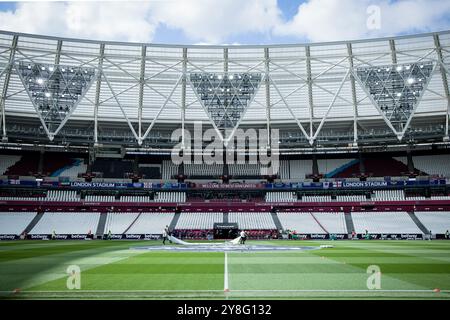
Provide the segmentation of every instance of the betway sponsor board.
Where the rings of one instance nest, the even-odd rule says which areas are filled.
[[[423,240],[423,234],[369,234],[370,238],[370,239],[383,240]],[[362,234],[358,234],[358,238],[361,239],[365,239],[364,235]]]
[[[110,237],[111,240],[157,240],[162,238],[162,234],[112,234]],[[108,235],[105,235],[104,238],[108,239]]]
[[[330,239],[330,234],[297,234],[293,236],[300,240],[319,240]],[[334,238],[338,240],[346,239],[349,236],[346,234],[333,234]]]
[[[18,235],[10,234],[0,234],[0,241],[3,240],[14,240],[19,239],[19,236]]]
[[[53,238],[56,240],[84,240],[87,238],[87,234],[58,234]],[[50,234],[29,234],[26,238],[33,240],[41,240],[52,239],[52,235]]]

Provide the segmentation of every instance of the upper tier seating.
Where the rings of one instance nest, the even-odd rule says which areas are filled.
[[[140,213],[132,212],[110,212],[107,214],[107,218],[104,231],[107,235],[110,230],[112,234],[122,234],[129,228],[132,223],[137,217]]]
[[[15,155],[0,155],[0,175],[3,175],[7,170],[21,159],[21,156]]]
[[[229,174],[233,176],[262,176],[261,169],[262,168],[260,164],[230,164],[228,165],[229,169]]]
[[[100,216],[100,213],[94,212],[46,212],[36,226],[31,230],[30,234],[52,234],[53,230],[57,234],[88,234],[88,232],[95,233],[97,228]]]
[[[364,233],[367,229],[369,233],[382,234],[380,233],[389,234],[398,234],[402,233],[421,234],[422,232],[406,212],[353,212],[351,213],[356,233]]]
[[[450,155],[446,154],[446,155],[419,156],[413,156],[413,161],[415,168],[421,171],[430,175],[434,175],[441,176],[450,177]]]
[[[207,212],[203,213],[195,212],[182,212],[176,225],[176,229],[180,229],[211,230],[213,229],[214,223],[223,223],[223,213],[219,212]]]
[[[318,166],[319,172],[325,175],[325,177],[333,177],[337,174],[353,161],[353,159],[318,159],[317,162],[318,162]]]
[[[0,212],[0,234],[17,235],[22,234],[26,227],[29,225],[36,215],[36,212]]]
[[[188,176],[221,176],[223,173],[223,167],[222,165],[214,164],[209,165],[205,164],[187,164],[185,165],[184,166],[184,174]]]
[[[246,230],[269,230],[276,229],[276,227],[270,212],[229,212],[229,223],[238,223],[238,228]]]
[[[169,226],[174,217],[174,213],[154,212],[143,212],[126,233],[129,234],[162,234],[165,227]]]
[[[76,178],[81,174],[82,174],[86,173],[87,169],[87,165],[85,164],[83,159],[74,159],[74,162],[66,167],[65,167],[58,171],[53,173],[52,176]]]
[[[133,162],[128,160],[120,159],[96,159],[92,166],[92,172],[100,172],[103,174],[103,178],[118,178],[122,179],[126,177],[126,174],[133,172]]]
[[[417,217],[427,229],[427,230],[431,230],[433,234],[445,234],[448,229],[450,232],[450,212],[439,212],[430,211],[426,212],[414,212]]]
[[[162,169],[162,179],[167,180],[173,179],[172,178],[173,176],[178,174],[178,165],[175,165],[172,161],[168,160],[164,160],[163,162]]]
[[[7,175],[28,176],[30,175],[38,172],[39,160],[39,153],[28,153],[30,154],[25,154],[13,165],[8,168],[4,174]]]
[[[301,234],[327,234],[320,226],[311,214],[307,212],[278,212],[277,215],[279,219],[284,230],[289,230],[294,231]]]
[[[143,164],[139,164],[139,168],[138,169],[139,175],[143,177],[145,179],[160,179],[162,178],[161,173],[161,167],[159,166],[150,166]]]
[[[299,179],[304,180],[306,176],[312,173],[312,160],[291,160],[290,163],[290,178],[293,179]]]

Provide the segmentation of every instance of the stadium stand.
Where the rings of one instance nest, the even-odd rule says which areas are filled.
[[[8,171],[8,169],[17,163],[21,158],[21,156],[13,155],[0,155],[0,171],[1,175],[5,174],[6,171]]]
[[[162,234],[162,230],[171,223],[175,213],[155,212],[144,212],[139,214],[137,218],[131,226],[126,232],[128,234]]]
[[[186,202],[186,193],[184,192],[157,192],[155,197],[155,201],[160,202]]]
[[[305,195],[304,197],[303,195],[301,201],[306,202],[330,202],[332,201],[332,197],[327,195],[328,196],[313,196]]]
[[[355,228],[355,233],[364,233],[367,229],[369,233],[382,234],[380,233],[391,234],[389,233],[396,234],[402,233],[409,234],[422,234],[422,232],[409,216],[406,212],[352,212],[351,214]]]
[[[7,212],[0,212],[0,234],[13,235],[18,235],[22,234],[26,227],[29,225],[36,215],[36,212],[13,212],[15,213]]]
[[[85,164],[83,159],[73,159],[73,163],[65,167],[64,167],[57,171],[52,174],[51,176],[59,177],[63,177],[76,178],[80,175],[86,173],[87,169],[87,165]]]
[[[276,229],[274,222],[270,213],[268,212],[229,212],[229,222],[233,223],[237,223],[240,229],[249,230],[271,230]]]
[[[444,212],[428,211],[426,212],[415,212],[415,214],[422,223],[426,228],[427,230],[431,230],[433,234],[445,234],[448,229],[450,231],[450,212]]]
[[[267,192],[265,197],[265,201],[268,202],[293,202],[298,201],[298,200],[294,192]]]
[[[277,215],[282,225],[284,230],[294,231],[301,234],[310,234],[314,233],[321,234],[326,234],[327,232],[319,225],[317,221],[311,213],[307,212],[278,212]]]
[[[150,202],[152,201],[149,196],[121,196],[119,201],[122,202]]]
[[[85,199],[84,200],[88,202],[115,202],[115,196],[103,195],[86,195]]]
[[[118,178],[122,179],[128,174],[133,172],[133,165],[132,161],[126,161],[122,159],[96,159],[92,166],[92,172],[102,173],[103,178]]]
[[[90,230],[93,234],[95,232],[100,218],[100,213],[94,212],[45,212],[42,218],[30,232],[30,234],[52,234],[53,230],[57,234],[87,234]]]
[[[290,163],[290,179],[305,179],[306,175],[311,174],[312,172],[312,160],[292,160],[288,163]]]
[[[45,199],[47,201],[59,201],[63,202],[80,201],[80,199],[78,195],[77,196],[77,191],[63,191],[49,190]]]
[[[105,233],[108,234],[110,230],[112,234],[123,234],[131,225],[135,221],[139,214],[135,212],[110,212],[107,214],[107,218],[105,226]]]
[[[380,190],[378,191],[374,191],[373,195],[372,196],[372,200],[379,201],[400,201],[405,200],[404,190]]]
[[[328,233],[339,234],[344,234],[348,233],[347,230],[344,213],[340,212],[313,212],[312,215],[317,221]]]
[[[450,177],[450,155],[444,155],[422,156],[413,156],[413,160],[415,168],[430,175],[442,176],[446,177]]]
[[[223,213],[219,212],[201,212],[203,213],[195,212],[182,212],[176,225],[176,229],[186,230],[190,229],[195,230],[212,230],[215,223],[223,223]]]
[[[175,165],[172,161],[168,160],[164,160],[162,163],[162,178],[166,180],[170,180],[175,175],[177,175],[178,171],[178,165]]]

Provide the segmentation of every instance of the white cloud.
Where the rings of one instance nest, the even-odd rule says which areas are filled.
[[[313,41],[326,41],[355,39],[415,32],[432,31],[448,28],[450,24],[450,1],[444,0],[308,0],[299,5],[297,14],[288,21],[282,21],[282,14],[276,0],[166,0],[134,1],[20,2],[14,11],[0,12],[0,29],[21,32],[70,37],[109,40],[151,42],[160,26],[181,32],[194,43],[211,44],[235,43],[235,36],[257,37],[258,41],[276,36],[289,36],[295,39]],[[381,8],[381,28],[377,30],[368,30],[367,25],[368,14],[367,7],[375,4]]]
[[[157,25],[149,15],[149,4],[142,2],[59,2],[24,2],[18,3],[15,11],[0,12],[0,29],[21,32],[60,36],[89,38],[107,40],[142,41],[152,40]]]
[[[267,33],[271,32],[272,28],[280,22],[281,12],[278,7],[276,0],[228,0],[224,1],[210,0],[171,0],[158,3],[154,3],[152,15],[159,21],[170,28],[182,30],[190,39],[210,43],[219,43],[225,41],[228,37],[239,34],[253,33]]]
[[[73,37],[108,40],[139,41],[145,42],[152,41],[158,25],[163,24],[169,28],[179,30],[192,40],[197,42],[218,43],[225,41],[229,36],[253,32],[258,33],[268,33],[280,20],[281,13],[278,8],[276,0],[229,0],[225,1],[207,0],[168,0],[166,1],[105,1],[59,2],[25,2],[19,3],[14,11],[0,12],[0,29],[21,32]]]
[[[396,35],[409,32],[435,31],[449,26],[448,18],[450,14],[450,2],[439,0],[401,0],[397,1],[361,0],[309,0],[299,6],[297,13],[291,20],[274,28],[274,34],[304,38],[314,42],[319,41],[325,41],[346,40],[382,36]],[[367,10],[370,5],[379,5],[381,16],[381,29],[368,29],[367,22],[369,15]]]

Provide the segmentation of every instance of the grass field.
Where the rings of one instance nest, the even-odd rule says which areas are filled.
[[[178,252],[129,250],[134,245],[161,245],[158,241],[14,241],[0,243],[0,290],[2,299],[17,298],[49,299],[54,298],[87,299],[97,298],[118,299],[163,299],[178,298],[239,299],[243,298],[282,299],[304,299],[312,298],[335,299],[450,299],[450,242],[440,241],[272,241],[249,241],[249,244],[312,246],[331,243],[335,248],[296,252],[232,252],[226,254],[222,252]],[[367,268],[372,265],[378,266],[381,271],[381,289],[369,290],[367,286],[368,277]],[[69,290],[66,285],[68,277],[67,268],[71,265],[80,266],[80,289]],[[223,291],[228,286],[229,292]]]

